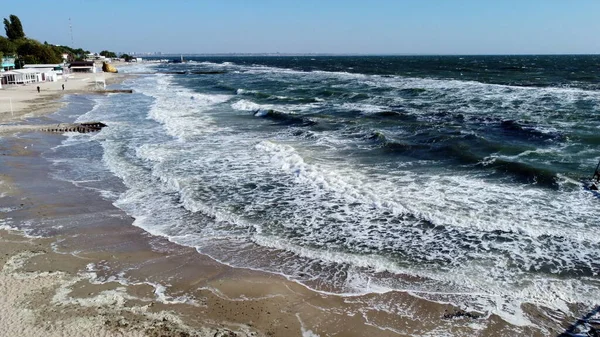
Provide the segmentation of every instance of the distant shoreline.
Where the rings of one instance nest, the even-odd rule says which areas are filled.
[[[132,56],[145,58],[159,59],[163,58],[180,57],[180,56],[187,57],[358,57],[429,57],[433,56],[438,57],[483,57],[506,56],[600,56],[600,54],[574,53],[576,54],[419,54],[421,53],[413,54],[409,53],[403,54],[373,53],[351,53],[347,54],[329,53],[167,53],[169,54],[154,55],[136,54],[132,54]]]

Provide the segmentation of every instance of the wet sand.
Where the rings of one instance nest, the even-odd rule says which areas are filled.
[[[513,326],[494,315],[487,317],[474,312],[465,312],[451,305],[426,301],[405,292],[392,292],[349,297],[314,292],[301,285],[276,275],[225,266],[197,252],[192,248],[176,245],[161,237],[155,237],[132,225],[133,219],[95,192],[50,177],[49,162],[39,155],[64,140],[61,135],[33,132],[0,139],[0,246],[0,330],[8,336],[342,336],[543,336],[559,334],[555,322],[547,322],[546,329]],[[25,105],[18,117],[40,116],[42,110],[29,110]],[[540,315],[539,320],[548,319],[533,309],[530,315]],[[7,228],[15,228],[27,232],[27,236]],[[566,319],[561,326],[569,325]]]

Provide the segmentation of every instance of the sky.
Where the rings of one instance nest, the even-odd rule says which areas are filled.
[[[64,0],[58,1],[31,0],[27,1],[11,1],[11,6],[0,7],[0,15],[5,18],[14,13],[21,19],[27,37],[54,44],[71,45],[69,18],[71,19],[74,46],[93,51],[187,53],[322,53],[347,54],[600,54],[600,0],[336,0],[118,0]]]

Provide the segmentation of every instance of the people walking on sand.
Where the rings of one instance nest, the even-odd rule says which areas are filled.
[[[64,92],[65,88],[65,86],[63,83],[62,85],[62,89]]]
[[[39,94],[40,92],[40,86],[37,86],[37,90]]]

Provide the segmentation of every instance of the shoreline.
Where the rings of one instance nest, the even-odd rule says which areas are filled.
[[[496,316],[473,319],[452,306],[422,300],[405,292],[394,292],[347,297],[316,292],[278,275],[225,266],[189,247],[179,246],[161,237],[156,237],[132,225],[133,219],[97,194],[64,181],[46,178],[49,174],[48,161],[39,155],[43,150],[61,142],[64,137],[57,135],[27,134],[22,138],[9,137],[0,144],[4,167],[0,167],[0,194],[10,210],[0,214],[0,229],[9,216],[12,222],[41,222],[34,230],[44,229],[49,238],[27,238],[11,232],[0,231],[0,238],[4,243],[0,255],[9,257],[0,261],[4,265],[0,284],[7,289],[18,287],[11,279],[42,280],[42,285],[35,284],[32,291],[48,292],[48,297],[19,302],[17,298],[9,297],[8,309],[18,311],[20,304],[33,305],[41,316],[67,306],[73,312],[56,313],[55,321],[65,322],[60,328],[83,327],[96,329],[94,334],[111,333],[129,336],[179,336],[183,332],[196,336],[235,333],[239,336],[324,336],[337,334],[345,336],[397,336],[441,332],[463,335],[473,334],[468,325],[487,323],[485,329],[477,332],[480,336],[494,335],[500,331],[524,335],[544,335],[536,329],[511,326]],[[367,303],[410,308],[417,317],[393,315],[392,311],[365,309]],[[26,111],[31,103],[26,103],[18,118],[43,118],[52,111],[40,110]],[[49,327],[42,322],[31,324],[31,336],[36,335],[36,328]],[[84,308],[90,321],[81,323],[78,308]],[[30,318],[24,317],[9,322],[23,323]],[[99,315],[105,318],[104,322],[93,319]],[[445,315],[456,315],[451,319],[445,319]],[[109,307],[118,304],[116,312]]]
[[[101,77],[105,79],[107,86],[113,84],[119,83],[125,79],[126,75],[118,73],[117,74],[107,73],[96,74],[90,73],[74,73],[69,75],[68,81],[62,80],[55,82],[49,82],[35,83],[24,85],[12,85],[3,87],[0,91],[0,123],[19,121],[51,114],[64,106],[64,102],[59,101],[64,95],[73,94],[86,94],[94,91],[94,85],[93,81],[95,76]],[[35,89],[40,86],[40,93]],[[65,85],[65,90],[62,89],[62,85]]]
[[[0,231],[0,238],[3,242],[0,255],[8,257],[3,268],[7,277],[1,287],[14,287],[14,279],[35,279],[41,282],[41,291],[46,297],[38,296],[19,302],[29,313],[36,311],[37,322],[31,327],[32,334],[38,327],[49,328],[40,318],[52,313],[54,322],[63,329],[83,324],[73,319],[90,318],[85,329],[97,329],[92,335],[102,332],[107,325],[113,332],[130,336],[152,336],[154,329],[159,329],[157,336],[178,336],[183,332],[195,336],[213,336],[218,333],[234,336],[310,336],[311,326],[323,324],[322,328],[313,334],[321,336],[339,333],[345,336],[392,336],[396,335],[365,324],[362,316],[353,314],[343,318],[347,327],[328,323],[332,319],[339,320],[338,313],[327,313],[330,308],[338,312],[359,312],[354,304],[341,296],[319,294],[277,275],[225,266],[189,247],[179,246],[162,237],[152,236],[132,224],[133,219],[91,191],[79,188],[65,181],[50,180],[42,187],[40,172],[46,164],[37,151],[46,147],[41,142],[49,140],[52,146],[60,142],[60,136],[48,135],[40,138],[34,137],[14,141],[13,148],[20,149],[24,143],[34,145],[8,159],[1,175],[15,178],[13,183],[3,180],[3,185],[9,185],[11,193],[4,198],[9,221],[2,224],[5,229],[20,223],[31,224],[28,228],[19,227],[30,234],[28,238],[14,232]],[[8,308],[14,310],[16,298],[10,295]],[[30,318],[22,317],[18,325],[24,325]],[[22,287],[15,287],[14,293],[24,293]],[[166,316],[168,324],[162,322]]]

